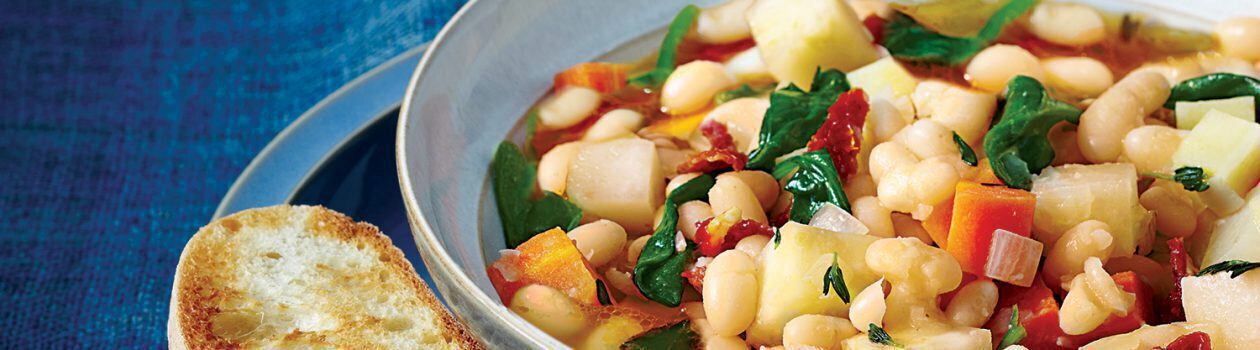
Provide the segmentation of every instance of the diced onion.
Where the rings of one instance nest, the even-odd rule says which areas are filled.
[[[868,233],[869,229],[858,219],[848,212],[831,203],[826,203],[823,207],[819,208],[809,222],[809,225],[831,231],[845,233],[850,233],[864,235]]]
[[[1027,287],[1031,285],[1037,274],[1037,270],[1044,244],[1033,239],[1019,235],[1009,231],[998,229],[994,233],[988,259],[985,268],[985,276],[991,278],[1017,285]]]

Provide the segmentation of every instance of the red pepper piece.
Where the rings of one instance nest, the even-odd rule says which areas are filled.
[[[863,20],[863,24],[873,38],[873,43],[877,44],[882,42],[884,29],[887,21],[880,17],[875,15],[869,15]]]
[[[860,88],[851,91],[841,94],[828,110],[828,116],[823,124],[807,144],[807,151],[813,151],[825,148],[831,156],[840,179],[846,179],[858,171],[857,159],[861,145],[862,130],[869,107],[864,93]]]
[[[1019,305],[1019,324],[1026,329],[1027,335],[1019,344],[1031,350],[1055,350],[1064,349],[1056,342],[1064,335],[1059,326],[1059,306],[1051,290],[1039,279],[1035,279],[1031,287],[1021,287],[997,281],[999,288],[999,300],[996,311],[984,327],[991,330],[993,343],[995,347],[1008,330],[1009,322],[1014,306]]]
[[[1163,322],[1176,322],[1185,320],[1184,310],[1182,304],[1182,295],[1181,278],[1189,276],[1188,263],[1189,256],[1185,249],[1183,239],[1181,238],[1175,238],[1167,241],[1170,251],[1170,256],[1169,260],[1172,267],[1174,282],[1173,288],[1170,292],[1168,298],[1166,312],[1162,316]]]
[[[1210,350],[1212,349],[1210,337],[1205,332],[1194,332],[1179,337],[1162,349],[1167,350]]]
[[[754,235],[760,235],[773,236],[774,232],[770,227],[752,220],[746,219],[740,220],[727,230],[726,235],[717,235],[708,231],[708,224],[714,219],[710,218],[703,221],[697,224],[696,241],[699,247],[698,249],[701,254],[705,256],[714,257],[724,251],[733,249],[738,242],[744,238]]]

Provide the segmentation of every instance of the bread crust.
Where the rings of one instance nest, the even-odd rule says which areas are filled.
[[[168,341],[171,349],[224,349],[241,348],[242,344],[216,336],[212,330],[211,319],[219,312],[216,301],[241,293],[224,287],[232,274],[222,272],[234,268],[222,259],[224,252],[235,248],[232,238],[243,230],[276,230],[289,225],[302,225],[303,230],[312,235],[333,238],[345,244],[371,248],[378,253],[380,262],[393,274],[403,279],[410,290],[435,316],[445,338],[463,349],[479,349],[484,348],[469,331],[452,316],[418,276],[414,268],[397,247],[373,225],[354,221],[349,217],[320,206],[299,206],[280,205],[247,210],[214,221],[199,230],[190,240],[181,254],[173,284],[168,324]],[[365,344],[339,344],[350,347],[359,347]]]

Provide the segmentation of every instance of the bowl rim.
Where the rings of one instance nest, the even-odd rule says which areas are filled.
[[[430,270],[449,273],[455,280],[441,281],[434,277],[435,284],[449,289],[442,292],[463,294],[476,310],[476,314],[457,314],[452,306],[452,313],[462,320],[476,319],[483,322],[489,317],[496,327],[509,329],[533,345],[548,348],[568,348],[568,346],[542,331],[522,318],[508,311],[506,305],[481,290],[449,253],[430,225],[425,212],[421,210],[411,179],[407,151],[408,139],[407,135],[408,126],[412,124],[412,102],[415,93],[434,57],[445,47],[444,43],[454,28],[461,25],[461,19],[485,2],[481,0],[470,0],[457,11],[432,40],[411,77],[401,104],[395,144],[398,177],[413,237],[422,258]],[[1205,12],[1192,11],[1169,6],[1159,0],[1083,0],[1078,2],[1107,11],[1113,11],[1113,7],[1140,8],[1142,13],[1164,14],[1182,16],[1178,22],[1191,25],[1173,25],[1178,27],[1209,31],[1211,25],[1220,21]],[[473,332],[480,339],[485,339],[484,335]],[[1168,18],[1160,17],[1164,23]]]

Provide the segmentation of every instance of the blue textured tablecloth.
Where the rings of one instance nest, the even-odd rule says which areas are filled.
[[[428,41],[463,2],[458,0],[392,0],[353,2],[271,1],[42,1],[0,1],[0,348],[163,348],[166,343],[165,325],[173,271],[184,243],[205,222],[238,173],[279,131],[317,101],[351,79],[407,49]]]

